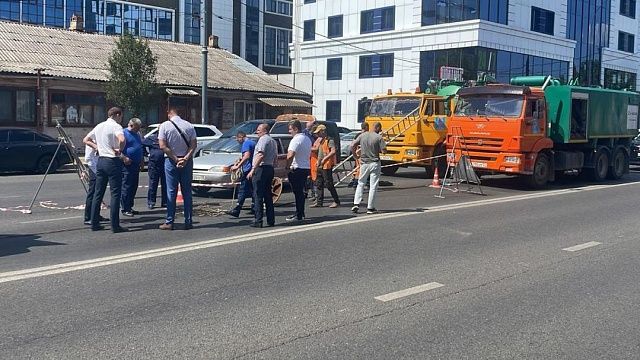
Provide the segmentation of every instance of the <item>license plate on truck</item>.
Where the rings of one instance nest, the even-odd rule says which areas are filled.
[[[472,162],[472,166],[474,167],[481,168],[486,168],[488,167],[487,163],[481,162]]]
[[[380,158],[380,160],[393,160],[392,156],[388,155],[381,155]]]

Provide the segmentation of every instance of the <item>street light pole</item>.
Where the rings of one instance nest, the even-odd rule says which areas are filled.
[[[208,59],[208,43],[206,35],[206,18],[207,20],[206,11],[206,0],[201,0],[200,21],[200,34],[202,50],[202,67],[201,71],[202,79],[201,102],[201,123],[206,125],[207,111],[207,104],[208,76],[207,71]]]

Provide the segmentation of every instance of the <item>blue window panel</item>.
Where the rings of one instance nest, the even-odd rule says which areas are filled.
[[[329,100],[327,101],[326,102],[326,120],[329,121],[336,122],[340,122],[341,120],[341,101],[339,100]]]
[[[332,59],[327,59],[327,80],[341,80],[342,78],[342,58],[336,58]]]
[[[0,0],[0,19],[5,20],[20,21],[20,6],[19,2],[12,0]]]
[[[305,20],[303,24],[303,40],[306,41],[311,41],[315,40],[315,20]]]
[[[385,31],[394,30],[395,26],[395,6],[390,7],[361,11],[361,34],[368,33]]]
[[[359,78],[366,78],[393,77],[394,69],[394,54],[383,54],[379,55],[360,56]]]

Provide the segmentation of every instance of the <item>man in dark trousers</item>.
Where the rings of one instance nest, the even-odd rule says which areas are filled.
[[[271,227],[275,225],[275,215],[272,192],[272,183],[274,176],[274,168],[277,158],[277,144],[275,140],[269,136],[270,125],[263,123],[258,126],[256,133],[259,138],[255,148],[252,169],[246,177],[253,181],[255,219],[251,226],[259,228],[263,227],[263,206],[266,210],[267,226]]]
[[[316,202],[309,207],[322,207],[324,199],[324,191],[325,187],[328,189],[333,199],[333,203],[328,207],[335,208],[340,205],[340,201],[334,185],[332,168],[336,165],[336,152],[337,152],[334,140],[328,136],[326,126],[324,125],[319,125],[314,133],[319,137],[318,146],[317,177],[316,181],[317,191],[317,195]]]
[[[305,217],[305,198],[304,191],[305,183],[310,173],[310,160],[312,143],[308,137],[303,134],[300,121],[296,120],[289,121],[289,132],[293,137],[289,144],[287,156],[287,167],[289,170],[288,179],[294,193],[296,210],[295,214],[286,218],[286,221],[302,221]]]
[[[143,140],[143,144],[145,147],[149,157],[148,164],[149,187],[147,197],[147,205],[149,209],[155,208],[157,195],[158,184],[161,183],[161,207],[165,208],[167,204],[166,183],[166,178],[164,170],[164,152],[160,149],[157,132],[150,135]]]
[[[158,227],[162,230],[173,230],[176,211],[176,203],[178,184],[180,184],[181,189],[184,199],[184,229],[189,230],[193,228],[192,219],[193,204],[192,197],[193,157],[197,146],[196,131],[192,124],[182,119],[175,108],[170,108],[167,113],[169,120],[162,123],[159,128],[158,135],[160,147],[166,155],[165,162],[165,172],[167,183],[167,214],[165,222]]]
[[[122,110],[116,106],[108,110],[108,119],[95,127],[94,131],[99,156],[97,166],[95,192],[92,205],[91,220],[92,231],[97,231],[105,228],[99,224],[100,218],[100,208],[106,189],[108,183],[110,187],[111,198],[110,205],[110,215],[111,229],[113,233],[125,232],[129,230],[120,226],[119,222],[122,182],[122,173],[125,157],[122,153],[125,145],[125,138],[121,124],[122,118]]]
[[[132,217],[138,212],[133,209],[135,196],[138,188],[140,168],[143,160],[143,150],[142,139],[139,132],[141,125],[141,120],[137,118],[131,118],[128,124],[128,128],[124,129],[124,134],[126,142],[123,152],[125,157],[122,175],[122,196],[121,200],[122,206],[122,215]]]
[[[246,198],[252,198],[252,207],[253,213],[255,213],[253,195],[253,188],[252,181],[247,179],[247,174],[251,171],[253,159],[253,155],[256,143],[251,139],[247,138],[246,133],[239,131],[236,135],[236,139],[241,145],[241,152],[242,156],[240,160],[235,163],[231,168],[231,171],[237,171],[238,169],[242,169],[242,176],[240,180],[240,190],[236,207],[228,212],[228,214],[234,217],[239,217],[241,211]]]

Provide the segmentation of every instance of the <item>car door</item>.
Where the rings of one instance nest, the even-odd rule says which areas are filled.
[[[286,179],[288,174],[288,170],[286,167],[287,160],[287,156],[288,142],[286,148],[282,138],[275,138],[278,149],[278,154],[274,171],[274,176]]]
[[[0,130],[0,158],[3,161],[0,161],[0,170],[4,171],[8,171],[9,169],[11,159],[9,157],[9,143],[8,139],[9,135],[9,130]]]
[[[34,145],[34,132],[22,129],[13,129],[9,131],[9,144],[6,158],[9,163],[9,170],[14,171],[30,170],[34,169],[38,158],[42,155],[42,146],[39,147]]]

